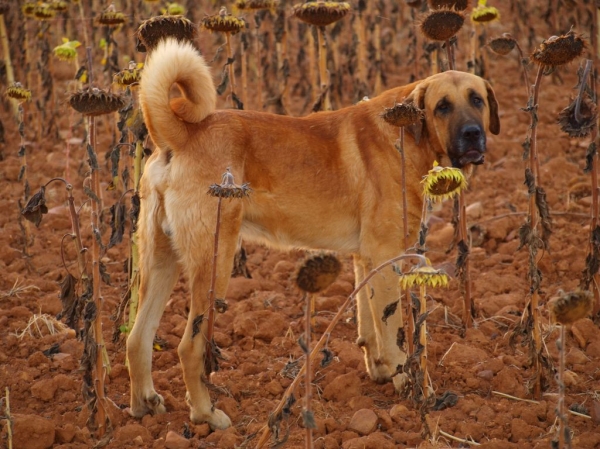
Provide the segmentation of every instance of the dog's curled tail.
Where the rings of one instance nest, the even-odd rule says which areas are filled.
[[[155,144],[163,148],[169,148],[176,151],[182,148],[189,139],[189,124],[201,122],[216,109],[216,91],[209,68],[204,59],[190,43],[180,42],[174,39],[165,39],[148,55],[143,71],[140,86],[140,100],[146,125]],[[183,96],[171,99],[170,91],[173,84],[178,86]]]

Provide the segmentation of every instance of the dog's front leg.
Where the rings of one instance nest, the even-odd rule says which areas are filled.
[[[151,373],[153,342],[163,312],[179,273],[179,268],[175,254],[172,249],[168,238],[162,233],[158,227],[147,226],[147,222],[143,216],[140,225],[140,241],[141,245],[140,272],[140,305],[134,326],[127,340],[127,355],[131,385],[131,399],[129,412],[132,416],[140,418],[149,413],[156,414],[165,412],[164,400],[154,389]]]
[[[402,371],[402,367],[406,361],[406,354],[402,347],[402,338],[404,330],[402,326],[402,310],[399,302],[398,277],[391,267],[386,267],[381,272],[372,277],[368,284],[358,293],[357,299],[359,336],[357,342],[362,347],[365,354],[365,361],[369,375],[374,381],[381,382],[393,380],[397,392],[403,392],[406,387],[407,376],[403,374],[394,374]],[[376,266],[368,260],[355,255],[355,271],[357,284]]]

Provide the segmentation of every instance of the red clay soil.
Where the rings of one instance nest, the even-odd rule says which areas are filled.
[[[558,386],[551,371],[540,400],[532,400],[533,370],[521,336],[511,341],[529,299],[528,252],[519,248],[519,227],[525,222],[528,200],[521,143],[525,140],[530,118],[522,109],[528,102],[515,53],[502,58],[484,50],[488,72],[499,102],[502,130],[499,136],[488,136],[488,155],[472,179],[466,196],[473,239],[470,261],[476,315],[473,328],[462,331],[462,298],[456,278],[447,289],[428,289],[428,367],[436,397],[452,391],[459,400],[423,416],[412,399],[397,395],[391,383],[378,385],[367,377],[361,349],[356,344],[355,309],[348,309],[328,342],[334,360],[315,374],[313,407],[316,419],[315,448],[436,448],[469,446],[451,437],[478,442],[481,448],[549,448],[556,435]],[[191,448],[255,448],[258,433],[294,376],[283,368],[291,361],[304,362],[297,340],[303,329],[304,300],[294,283],[294,275],[306,254],[299,250],[285,253],[250,244],[246,246],[251,279],[234,277],[227,295],[228,311],[217,316],[215,337],[223,355],[219,371],[212,375],[214,403],[231,417],[234,424],[229,430],[212,432],[207,425],[190,423],[181,371],[176,349],[186,323],[188,294],[184,278],[178,282],[157,333],[162,342],[153,355],[153,375],[156,388],[165,398],[167,413],[138,420],[128,416],[129,383],[124,354],[124,337],[112,344],[113,315],[126,289],[127,277],[122,268],[128,253],[128,239],[102,254],[112,285],[102,284],[104,334],[111,368],[105,389],[111,404],[112,434],[104,447]],[[0,394],[10,393],[10,412],[13,422],[13,447],[20,449],[49,448],[71,449],[92,447],[96,442],[86,425],[88,414],[81,395],[82,373],[79,366],[83,345],[70,329],[51,334],[43,320],[30,323],[34,315],[56,316],[61,310],[58,283],[66,274],[60,249],[64,234],[72,232],[63,187],[56,182],[47,188],[48,213],[37,228],[30,226],[32,241],[26,258],[17,202],[21,196],[19,134],[6,106],[0,113],[7,133],[0,165],[0,342]],[[583,173],[589,138],[571,139],[556,126],[557,115],[575,96],[577,61],[543,78],[539,102],[540,184],[545,188],[553,222],[550,246],[540,259],[543,351],[553,367],[558,367],[558,327],[551,325],[545,303],[561,289],[568,292],[578,287],[589,246],[591,192],[589,175]],[[574,449],[600,448],[600,328],[590,319],[581,319],[566,332],[566,407],[576,407],[583,415],[567,414]],[[37,137],[39,114],[32,103],[27,104],[28,177],[32,192],[53,177],[65,175],[67,139],[71,139],[69,175],[80,206],[84,200],[82,185],[87,165],[83,146],[84,128],[65,103],[66,82],[58,74],[66,67],[55,63],[56,117],[61,138]],[[576,23],[575,30],[589,37],[589,29],[576,22],[578,14],[561,12],[561,28],[552,28],[533,10],[527,19],[530,33],[506,2],[497,2],[503,19],[488,26],[487,37],[512,32],[528,54],[545,38],[568,31],[567,15]],[[457,250],[448,251],[453,238],[451,202],[446,202],[431,216],[427,257],[452,274]],[[349,257],[340,255],[344,268],[336,282],[316,298],[315,336],[319,336],[355,285]],[[281,424],[280,435],[286,448],[304,448],[300,393],[289,418]],[[98,152],[101,156],[103,188],[111,179],[102,155],[111,148],[113,123],[100,118]],[[389,86],[408,82],[413,66],[399,65],[384,53],[384,71]],[[469,34],[466,30],[459,35],[458,69],[464,69],[469,50]],[[218,37],[201,32],[200,46],[210,59],[216,53]],[[69,270],[76,273],[75,251],[69,237],[62,246]],[[408,26],[394,36],[383,19],[383,33],[402,44],[408,40]],[[81,211],[85,243],[91,245],[88,204]],[[292,96],[295,115],[308,100],[296,93]],[[3,420],[0,447],[8,447],[7,420]],[[105,191],[105,203],[113,204],[117,194]],[[347,23],[341,30],[348,41],[352,29]],[[52,356],[43,353],[54,345],[59,347]],[[351,94],[342,97],[344,104],[351,104]],[[579,14],[587,25],[590,12]],[[75,127],[70,138],[68,116]],[[402,1],[404,18],[411,15]],[[225,62],[214,63],[216,73]]]

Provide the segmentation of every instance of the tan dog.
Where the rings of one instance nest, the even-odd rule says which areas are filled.
[[[405,145],[410,242],[416,239],[422,207],[421,180],[436,160],[442,165],[464,166],[482,163],[486,146],[485,130],[499,133],[497,104],[492,88],[484,79],[462,72],[445,72],[412,84],[387,91],[375,98],[334,112],[320,112],[301,119],[253,111],[215,110],[216,96],[213,80],[203,58],[191,45],[169,40],[161,43],[149,56],[143,74],[140,97],[146,124],[158,148],[149,159],[142,179],[139,230],[141,254],[141,302],[136,322],[127,343],[131,382],[131,415],[164,412],[163,398],[155,392],[151,375],[152,344],[161,316],[181,268],[190,282],[191,300],[188,324],[178,349],[193,422],[207,422],[216,429],[231,426],[229,416],[212,406],[204,378],[206,319],[195,337],[193,331],[194,318],[207,314],[217,207],[217,200],[205,194],[229,167],[238,183],[248,183],[253,190],[248,198],[223,202],[217,270],[216,297],[225,297],[239,237],[281,248],[299,247],[329,250],[353,255],[357,284],[374,267],[404,251],[403,244],[400,155],[394,146],[399,130],[380,118],[385,109],[399,102],[413,102],[426,111],[421,130],[407,137]],[[367,370],[377,382],[389,380],[405,362],[405,355],[396,343],[400,320],[400,312],[382,321],[385,306],[398,300],[397,277],[390,268],[370,281],[371,291],[358,295],[359,343],[364,348]],[[183,96],[169,99],[171,85],[177,84]],[[397,375],[393,379],[397,389],[402,388],[403,378]]]

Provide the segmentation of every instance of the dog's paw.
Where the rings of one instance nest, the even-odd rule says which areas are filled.
[[[137,418],[141,418],[147,414],[155,415],[165,413],[166,409],[164,405],[164,398],[158,393],[155,392],[138,401],[132,401],[131,407],[127,409],[128,413],[133,417]]]
[[[220,429],[221,430],[226,429],[232,425],[232,421],[231,420],[226,413],[219,409],[213,408],[210,413],[194,413],[193,410],[190,414],[190,420],[196,424],[203,423],[207,422],[212,430]]]
[[[396,391],[400,396],[405,396],[410,388],[410,381],[409,377],[406,373],[396,374],[392,379],[393,384]]]

